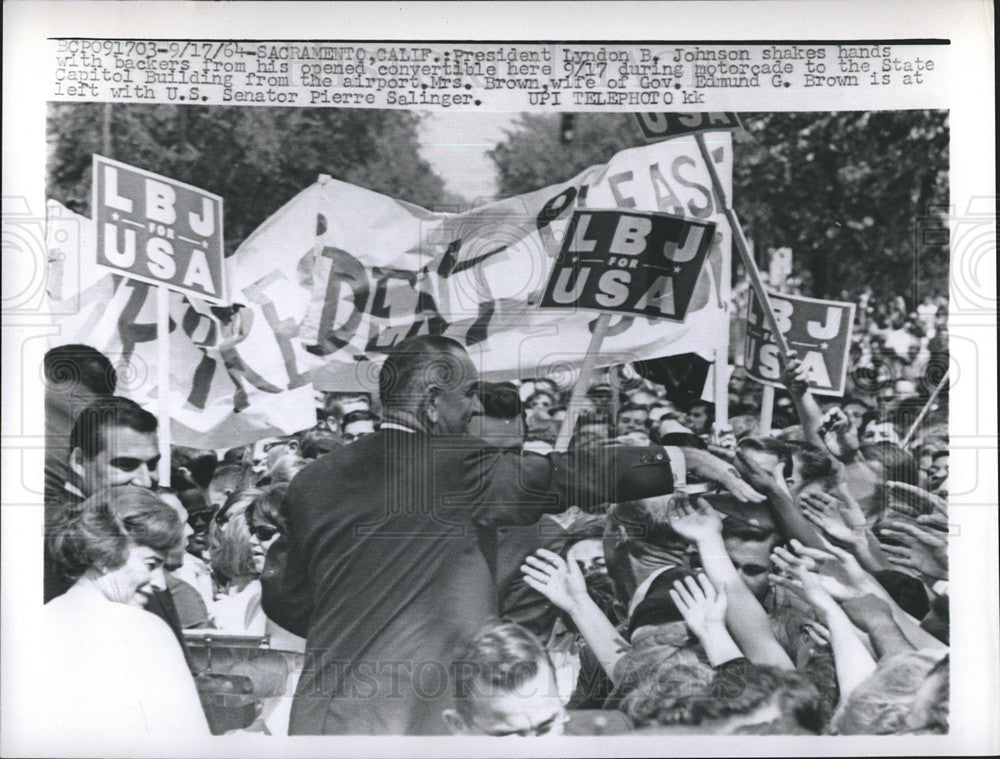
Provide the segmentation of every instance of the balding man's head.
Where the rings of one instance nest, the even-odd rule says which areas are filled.
[[[402,341],[391,349],[380,371],[379,392],[382,404],[387,410],[408,412],[430,431],[447,434],[465,434],[472,417],[483,412],[477,393],[478,385],[478,372],[464,348],[454,340],[438,336],[419,336]]]

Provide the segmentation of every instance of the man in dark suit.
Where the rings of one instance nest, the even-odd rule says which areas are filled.
[[[319,458],[299,473],[290,485],[285,504],[289,524],[285,571],[264,579],[263,608],[272,621],[307,636],[306,660],[292,706],[289,734],[446,734],[442,713],[450,704],[449,664],[455,649],[498,614],[494,582],[476,534],[484,526],[530,524],[547,512],[560,512],[574,503],[587,511],[609,501],[635,499],[673,491],[673,477],[663,448],[613,446],[569,454],[542,455],[495,447],[468,435],[469,422],[481,412],[476,368],[463,347],[448,338],[423,336],[404,340],[390,352],[380,372],[380,395],[386,417],[379,431]]]

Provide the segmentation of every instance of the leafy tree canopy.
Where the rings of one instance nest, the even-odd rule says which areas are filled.
[[[948,258],[947,230],[943,219],[948,199],[948,132],[946,111],[889,111],[824,113],[741,113],[747,134],[736,138],[734,167],[734,206],[747,234],[755,240],[759,261],[768,247],[792,247],[797,271],[813,280],[815,295],[841,297],[844,291],[853,294],[870,285],[878,292],[909,295],[911,300],[929,294],[947,294]],[[500,196],[506,197],[567,180],[589,165],[606,162],[615,152],[643,143],[632,114],[575,114],[573,141],[561,143],[560,115],[524,114],[489,155],[498,169]]]
[[[427,207],[443,199],[444,184],[419,154],[417,132],[420,117],[408,111],[386,110],[149,105],[110,105],[110,151],[106,151],[103,122],[108,105],[88,104],[51,104],[48,122],[48,137],[50,149],[48,195],[78,212],[89,214],[91,187],[91,153],[98,153],[205,189],[224,197],[226,251],[230,251],[283,204],[323,174]]]

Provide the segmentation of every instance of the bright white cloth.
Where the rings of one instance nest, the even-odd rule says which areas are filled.
[[[266,619],[261,606],[262,587],[259,580],[254,580],[238,591],[234,586],[227,590],[220,590],[210,608],[211,613],[217,628],[221,631],[260,636],[265,634]]]
[[[182,566],[170,572],[176,577],[195,588],[205,603],[210,613],[213,607],[214,595],[213,581],[211,571],[205,562],[192,554],[185,552]]]
[[[41,612],[40,650],[44,652],[37,662],[34,677],[23,694],[31,705],[28,718],[36,721],[37,734],[80,738],[82,746],[101,736],[114,746],[133,737],[170,736],[198,737],[210,734],[192,677],[177,639],[161,619],[142,609],[107,600],[95,587],[79,583],[46,605]]]

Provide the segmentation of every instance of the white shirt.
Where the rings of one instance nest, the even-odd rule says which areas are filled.
[[[120,745],[132,737],[198,737],[210,734],[192,677],[177,639],[163,620],[140,608],[110,601],[93,586],[78,582],[68,591],[45,605],[40,615],[41,628],[38,632],[41,653],[25,696],[30,707],[28,719],[36,722],[31,731],[36,734],[79,738],[81,747],[102,745],[92,741],[103,739],[103,745]]]

